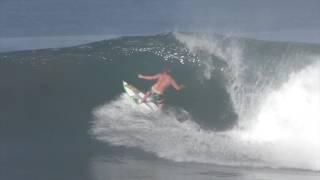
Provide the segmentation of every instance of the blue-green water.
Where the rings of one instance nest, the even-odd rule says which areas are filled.
[[[0,85],[1,179],[302,179],[319,179],[320,162],[319,87],[319,64],[320,46],[310,44],[269,42],[208,34],[170,33],[151,36],[125,37],[73,47],[4,53],[0,54]],[[159,72],[163,67],[170,67],[177,81],[186,85],[186,89],[179,93],[170,88],[165,95],[167,105],[163,113],[146,114],[142,113],[129,103],[123,94],[122,80],[125,80],[146,91],[153,83],[137,79],[137,73],[150,74]]]

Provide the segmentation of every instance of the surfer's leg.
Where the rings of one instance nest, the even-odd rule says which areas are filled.
[[[149,92],[146,92],[142,100],[142,103],[146,102],[146,99],[151,95],[151,91],[147,91]]]
[[[155,101],[160,110],[163,108],[164,104],[164,98],[162,94],[157,94],[155,97]]]
[[[159,103],[161,104],[158,104],[159,109],[162,110],[162,109],[164,105],[164,103]]]

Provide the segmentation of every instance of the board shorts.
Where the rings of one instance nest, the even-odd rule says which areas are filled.
[[[150,90],[151,94],[150,96],[153,102],[157,104],[162,104],[164,103],[164,99],[163,94],[158,93],[154,90],[153,89],[152,87]]]

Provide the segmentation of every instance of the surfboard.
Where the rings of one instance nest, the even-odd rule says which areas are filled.
[[[125,91],[128,96],[138,107],[142,107],[142,108],[147,110],[148,111],[157,111],[159,109],[157,105],[154,102],[153,103],[151,98],[149,98],[145,101],[147,102],[141,102],[145,94],[141,91],[132,85],[128,83],[125,81],[123,81],[123,86]]]

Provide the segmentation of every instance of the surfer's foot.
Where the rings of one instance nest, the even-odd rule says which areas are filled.
[[[163,103],[159,104],[158,103],[159,110],[162,110],[164,105]]]
[[[149,97],[145,97],[141,99],[140,98],[141,103],[146,103],[147,102],[147,98]]]

